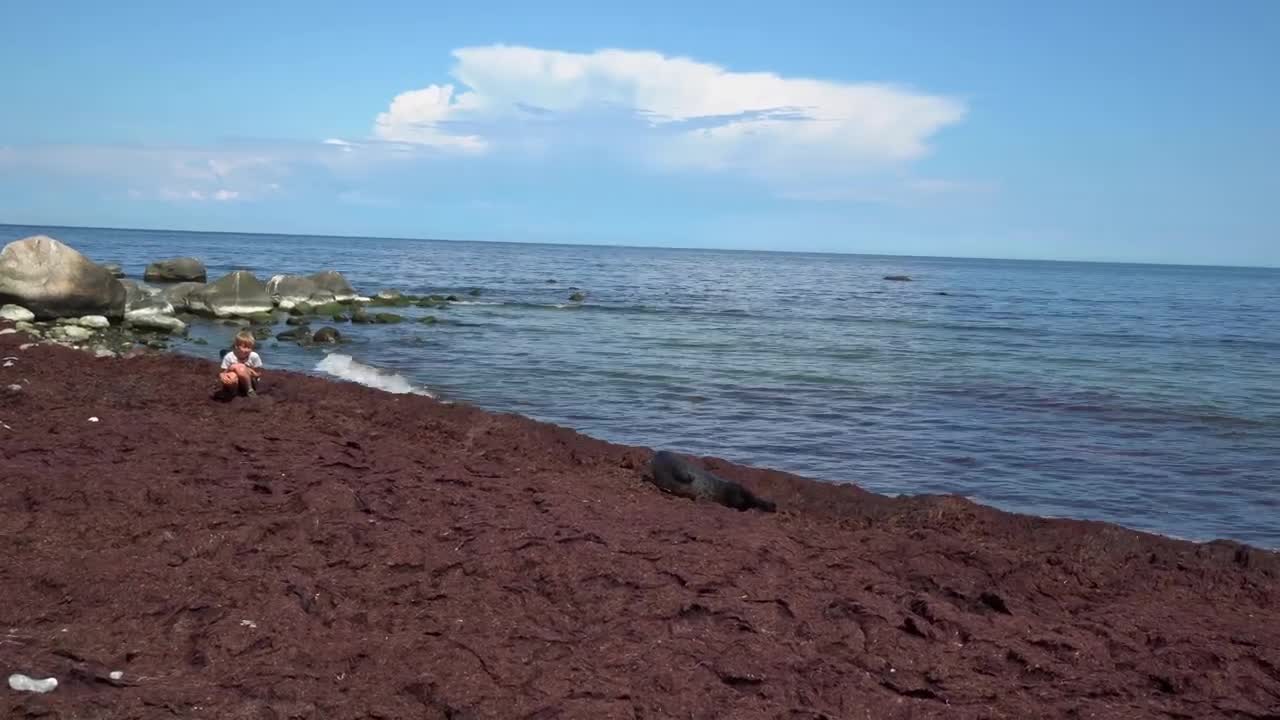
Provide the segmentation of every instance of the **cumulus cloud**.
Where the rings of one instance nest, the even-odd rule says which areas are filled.
[[[494,149],[503,134],[504,123],[571,121],[575,115],[622,111],[637,122],[620,130],[637,141],[636,128],[644,129],[646,157],[666,167],[704,170],[745,171],[772,177],[816,172],[857,173],[905,163],[925,155],[931,136],[964,117],[966,107],[958,100],[883,84],[839,82],[782,76],[767,72],[737,72],[709,63],[647,51],[610,50],[582,53],[499,45],[455,50],[454,84],[436,84],[399,94],[375,121],[374,134],[381,139],[473,153]]]

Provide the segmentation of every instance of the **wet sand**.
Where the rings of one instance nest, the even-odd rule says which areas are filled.
[[[650,450],[610,444],[534,420],[294,374],[272,372],[257,400],[212,401],[215,363],[171,354],[104,360],[59,347],[19,348],[23,335],[1,337],[0,401],[0,672],[59,678],[59,687],[45,696],[0,689],[0,716],[8,718],[806,718],[1280,718],[1280,558],[1234,543],[1193,544],[1098,523],[1021,517],[950,497],[891,498],[711,459],[707,466],[778,503],[779,513],[741,512],[663,494],[644,480]]]

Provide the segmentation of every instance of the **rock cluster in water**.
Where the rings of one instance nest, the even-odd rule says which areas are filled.
[[[191,322],[204,321],[251,327],[259,340],[273,337],[273,328],[283,317],[290,328],[274,337],[303,344],[329,344],[342,342],[342,334],[334,327],[311,328],[312,321],[332,323],[388,324],[401,323],[405,317],[390,311],[369,312],[368,307],[442,309],[459,298],[452,295],[417,296],[386,289],[369,298],[358,293],[338,270],[326,270],[307,275],[275,275],[264,282],[248,270],[236,270],[209,283],[205,263],[194,257],[160,259],[146,266],[143,282],[128,279],[119,264],[98,264],[61,241],[42,235],[14,241],[0,250],[0,319],[15,323],[15,328],[36,338],[107,355],[124,354],[140,344],[162,350],[176,336],[185,336]],[[418,318],[423,325],[437,322],[435,315]]]

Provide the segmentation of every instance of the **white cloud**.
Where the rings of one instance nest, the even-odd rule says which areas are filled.
[[[875,204],[914,207],[924,204],[952,200],[973,200],[992,196],[998,192],[998,185],[988,182],[972,182],[933,178],[889,177],[879,177],[859,182],[817,185],[792,189],[782,192],[781,196],[788,199],[813,202]]]
[[[647,158],[669,168],[740,171],[773,178],[858,173],[909,162],[927,153],[929,140],[937,131],[962,119],[966,110],[962,101],[881,84],[840,82],[785,77],[769,72],[734,72],[713,64],[646,51],[610,50],[581,53],[502,45],[456,49],[453,77],[461,85],[437,84],[399,94],[375,121],[374,133],[381,139],[476,153],[490,150],[503,133],[503,124],[530,120],[569,122],[573,116],[609,110],[625,112],[638,121],[621,130],[634,145],[639,131],[653,143],[643,150]]]

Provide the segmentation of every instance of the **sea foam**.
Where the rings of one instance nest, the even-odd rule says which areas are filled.
[[[315,369],[339,378],[395,394],[416,394],[434,397],[432,393],[421,387],[416,387],[401,375],[361,363],[350,356],[339,353],[332,353],[327,355],[316,365]]]

